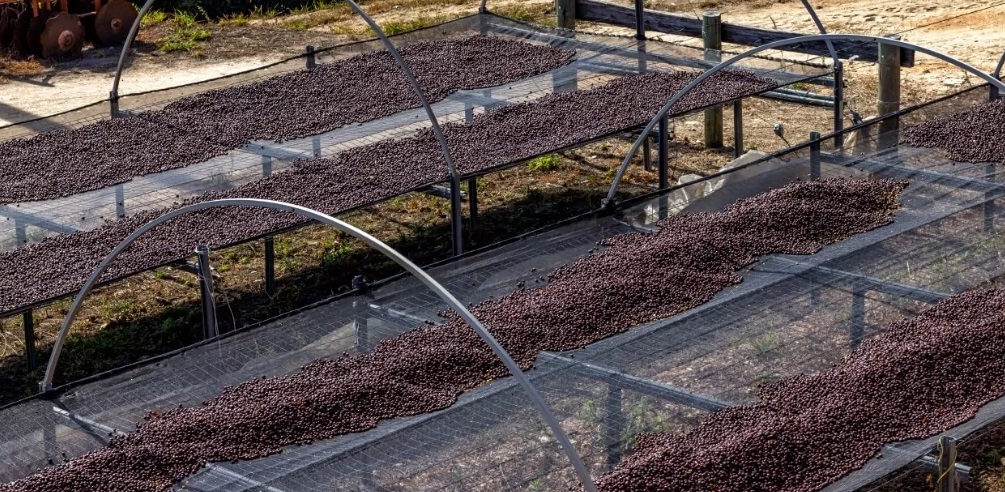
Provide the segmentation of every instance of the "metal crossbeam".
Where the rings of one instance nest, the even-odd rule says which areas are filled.
[[[0,215],[14,219],[15,221],[22,222],[47,230],[60,234],[71,234],[78,231],[78,229],[43,218],[28,212],[24,212],[12,207],[4,205],[0,205]]]
[[[811,264],[790,258],[784,257],[772,257],[767,262],[776,261],[790,264],[803,268],[799,276],[819,277],[824,276],[842,280],[864,284],[868,290],[876,291],[896,296],[929,303],[941,301],[952,296],[951,295],[913,286],[878,279],[860,274],[823,266]]]
[[[851,167],[869,172],[879,173],[892,178],[915,180],[929,183],[949,186],[970,191],[1005,194],[1005,185],[982,179],[962,177],[934,171],[917,169],[877,159],[886,156],[895,155],[896,150],[887,150],[873,156],[865,157],[845,156],[821,151],[821,158],[825,163],[847,167]]]
[[[371,309],[390,317],[404,320],[411,323],[428,324],[433,324],[433,321],[417,316],[398,310],[392,308],[388,308],[374,303],[368,303],[367,306]]]
[[[587,41],[549,33],[517,28],[512,26],[497,24],[491,24],[494,32],[557,42],[567,45],[571,49],[583,49],[601,54],[621,56],[637,60],[641,58],[647,61],[665,63],[704,71],[717,64],[702,59],[682,56],[650,53]],[[763,76],[770,74],[772,78],[784,82],[792,83],[805,80],[809,83],[827,85],[827,79],[821,77],[809,78],[813,76],[772,69],[763,69],[755,67],[744,67],[744,69]],[[830,78],[830,84],[833,85],[833,78]],[[700,55],[700,50],[696,50],[696,54]]]
[[[126,433],[122,431],[86,418],[62,408],[53,405],[52,409],[54,412],[83,427],[91,434],[100,438],[107,443],[108,437],[125,435]],[[209,473],[220,475],[225,479],[233,481],[237,481],[252,488],[259,488],[269,492],[285,492],[283,491],[247,477],[215,463],[210,463],[206,465]],[[101,434],[94,433],[93,430],[100,431]]]
[[[612,381],[621,387],[666,400],[703,410],[712,412],[728,408],[729,404],[714,398],[635,376],[613,369],[580,361],[549,352],[543,352],[540,356],[544,359],[548,359],[572,365],[574,369],[593,379]]]

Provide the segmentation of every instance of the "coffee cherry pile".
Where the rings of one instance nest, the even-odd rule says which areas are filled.
[[[993,289],[959,294],[934,306],[914,318],[897,322],[885,333],[866,342],[843,363],[816,375],[784,379],[759,387],[760,403],[727,409],[717,413],[685,435],[649,434],[638,437],[636,450],[620,466],[599,480],[599,489],[606,492],[652,492],[688,490],[754,492],[817,491],[863,465],[887,443],[931,437],[971,419],[983,405],[1005,394],[1005,379],[993,376],[1005,372],[1005,290]]]
[[[537,101],[504,107],[477,116],[471,124],[451,124],[444,127],[451,153],[462,173],[481,171],[646,123],[672,95],[685,86],[695,73],[655,73],[618,79],[598,88],[551,95]],[[382,141],[342,152],[332,158],[299,161],[290,169],[261,180],[224,191],[209,192],[184,202],[189,203],[225,198],[263,198],[289,202],[332,214],[374,203],[449,177],[441,151],[431,131],[425,128],[409,138]],[[80,289],[93,268],[125,237],[166,210],[156,210],[141,213],[79,233],[56,236],[0,254],[0,312],[8,311]],[[113,263],[104,280],[119,278],[189,256],[197,243],[205,243],[215,247],[235,243],[302,222],[296,215],[253,209],[216,209],[178,218],[145,235]],[[774,83],[746,72],[721,72],[697,88],[673,110],[677,113],[770,88]]]
[[[935,118],[921,123],[904,131],[903,140],[910,145],[927,148],[940,148],[948,152],[951,159],[962,162],[983,163],[1005,163],[1005,99],[1000,99],[983,104],[959,112]]]
[[[26,478],[0,486],[0,492],[39,492],[103,490],[113,483],[117,491],[157,491],[181,481],[207,463],[254,459],[277,453],[287,446],[309,443],[375,427],[381,420],[433,411],[452,405],[460,393],[508,374],[494,354],[458,316],[451,311],[444,326],[424,326],[380,342],[372,352],[318,360],[287,376],[257,379],[227,388],[217,397],[198,406],[150,413],[131,434],[114,438],[106,448],[46,468]],[[717,213],[684,214],[666,219],[657,233],[621,235],[605,242],[607,249],[583,257],[551,273],[545,286],[534,290],[518,290],[506,296],[474,305],[471,309],[526,371],[540,352],[576,349],[649,321],[664,318],[702,304],[720,290],[741,281],[737,270],[768,253],[813,253],[823,245],[890,223],[905,182],[839,179],[796,184],[741,201]],[[885,373],[909,372],[908,361],[929,372],[932,368],[920,361],[900,358],[868,374],[855,374],[854,384],[867,386]],[[824,394],[829,387],[843,387],[839,377],[802,389],[806,395]],[[646,468],[638,465],[604,479],[605,490],[621,490],[616,479]],[[738,449],[730,442],[742,442],[747,434],[733,433],[707,451]],[[677,462],[645,472],[651,475],[686,473]],[[765,391],[766,406],[785,402],[777,391]],[[810,429],[821,417],[817,420],[789,422],[793,429]],[[657,449],[655,437],[645,437],[641,449]],[[829,400],[819,406],[841,408],[842,400]],[[893,347],[894,353],[909,353],[914,345]],[[979,344],[962,337],[952,341],[971,347]],[[913,425],[940,424],[946,420],[918,421]],[[862,400],[853,398],[843,402],[847,408]],[[791,412],[815,407],[809,401]],[[970,380],[982,380],[975,372]]]
[[[139,176],[187,166],[224,154],[252,140],[284,141],[324,133],[352,123],[373,120],[419,106],[419,99],[390,54],[382,50],[319,66],[315,70],[294,72],[250,84],[209,91],[173,102],[161,110],[142,113],[137,117],[104,121],[76,129],[58,130],[29,138],[0,142],[0,203],[46,200],[63,197],[120,183]],[[574,52],[499,37],[475,36],[463,40],[419,42],[400,49],[430,103],[441,100],[456,90],[495,86],[545,73],[573,61]]]

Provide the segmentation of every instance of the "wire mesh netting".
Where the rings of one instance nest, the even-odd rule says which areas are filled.
[[[323,134],[280,142],[255,141],[218,157],[184,167],[133,178],[123,183],[52,200],[6,204],[0,208],[0,250],[10,250],[57,235],[98,229],[110,221],[140,213],[167,210],[186,200],[197,199],[207,192],[232,189],[288,169],[295,160],[333,156],[359,146],[408,137],[429,125],[419,108],[373,120],[349,125]],[[405,47],[425,40],[463,38],[477,33],[576,51],[573,63],[553,71],[498,87],[456,91],[432,106],[441,122],[465,123],[492,108],[537,100],[551,93],[601,86],[623,75],[698,69],[712,65],[699,50],[658,43],[643,43],[625,38],[568,34],[529,25],[484,13],[395,38],[395,42]],[[302,70],[302,59],[294,59],[257,72],[156,93],[123,97],[121,105],[131,111],[150,111],[187,95],[211,89],[249,83],[292,70]],[[739,67],[766,77],[779,85],[818,77],[825,69],[755,59]],[[325,62],[379,49],[374,40],[320,51],[319,57]],[[474,176],[511,166],[529,157],[488,159],[467,175]],[[493,141],[484,143],[502,157],[513,142]],[[569,141],[540,149],[540,155],[569,147]],[[632,128],[618,128],[608,134],[587,136],[603,139]],[[428,187],[430,183],[414,183],[414,188],[398,190],[402,193]],[[35,303],[70,293],[52,291],[50,297],[34,299]],[[209,137],[191,133],[192,141]],[[737,95],[721,94],[721,101]],[[340,210],[323,210],[332,214],[346,211]]]
[[[814,176],[911,177],[895,223],[826,248],[813,256],[776,255],[764,258],[744,272],[744,280],[700,307],[569,353],[543,353],[529,374],[554,409],[594,475],[610,470],[631,447],[635,435],[645,431],[685,432],[711,411],[752,401],[758,383],[828,368],[893,321],[917,313],[933,302],[999,277],[1003,267],[995,241],[1000,187],[985,175],[970,175],[970,166],[954,166],[934,151],[876,149],[882,134],[855,152],[814,154],[807,145],[627,207],[613,217],[598,217],[527,238],[435,269],[431,273],[467,304],[510,292],[522,281],[531,288],[555,268],[587,253],[601,239],[633,230],[650,230],[659,217],[678,212],[715,211],[741,198]],[[256,377],[289,373],[315,358],[367,351],[377,342],[438,318],[444,305],[412,279],[402,279],[373,290],[369,295],[343,298],[122,373],[73,387],[56,400],[31,400],[2,410],[4,480],[16,479],[40,467],[102,447],[109,434],[128,432],[147,411],[198,404],[228,386]],[[248,462],[211,464],[177,487],[192,490],[562,490],[577,483],[571,468],[521,391],[507,377],[464,394],[456,404],[444,411],[386,421],[373,430],[286,450],[281,454]],[[867,483],[932,450],[929,440],[888,446],[883,458],[844,479],[834,490],[845,490]],[[1001,414],[993,404],[958,432],[964,433]]]
[[[617,215],[593,217],[435,268],[431,273],[466,304],[546,282],[546,274],[597,247],[597,241],[623,232],[652,230],[657,219],[673,213],[715,211],[739,199],[801,180],[834,176],[890,177],[911,180],[894,224],[829,247],[812,256],[776,255],[765,257],[744,272],[744,283],[724,290],[706,305],[569,353],[542,353],[529,376],[549,401],[595,477],[618,463],[641,431],[686,432],[711,411],[753,401],[759,383],[828,368],[897,319],[913,315],[946,296],[992,282],[1002,275],[1001,236],[996,230],[1004,188],[996,182],[997,165],[952,163],[941,151],[897,146],[896,131],[881,132],[879,122],[854,132],[843,153],[828,147],[818,154],[805,145],[623,208]],[[196,405],[232,385],[258,377],[289,374],[314,359],[370,351],[375,343],[439,318],[443,303],[412,279],[385,284],[364,296],[345,297],[121,372],[69,387],[54,400],[32,399],[0,410],[0,478],[13,481],[42,467],[103,447],[112,434],[131,431],[146,412]],[[493,381],[467,393],[447,410],[383,422],[372,430],[286,450],[280,454],[247,462],[211,464],[176,487],[185,490],[563,490],[577,483],[568,462],[520,389],[509,378]],[[615,67],[627,73],[638,70],[637,43],[600,39],[590,57],[586,35],[571,39],[489,16],[459,20],[450,33],[476,29],[539,40],[547,34],[557,43],[574,43],[579,55],[575,65],[501,88],[456,93],[436,106],[446,121],[491,107],[496,96],[508,103],[533,99],[573,80],[579,87],[604,81]],[[415,110],[318,137],[277,146],[295,156],[332,152],[359,139],[393,138],[425,125]],[[931,451],[933,439],[888,445],[882,456],[831,487],[834,491],[860,487]],[[902,115],[901,124],[909,124],[986,99],[986,89],[979,88]],[[962,436],[1003,415],[999,400],[950,434]],[[279,168],[282,157],[247,151],[247,162],[233,169],[249,169],[246,179],[261,177],[265,157]],[[668,48],[645,69],[657,69],[679,48]],[[154,209],[173,198],[150,198]],[[610,58],[603,70],[588,68]]]

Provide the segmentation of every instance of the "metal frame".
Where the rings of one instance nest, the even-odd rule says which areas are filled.
[[[956,66],[981,78],[1000,90],[1005,91],[1005,84],[993,76],[951,56],[909,42],[876,36],[847,34],[822,34],[793,38],[770,43],[754,48],[730,58],[702,73],[674,95],[660,110],[642,131],[642,135],[648,135],[663,117],[667,115],[671,108],[697,86],[713,75],[736,63],[761,52],[795,44],[834,40],[859,41],[893,45],[902,48],[913,49]],[[611,207],[618,186],[632,158],[641,146],[643,138],[639,137],[632,145],[617,172],[604,202],[604,206]]]
[[[454,192],[451,197],[452,250],[455,256],[463,253],[463,243],[461,209],[461,199],[458,193],[460,189],[460,177],[453,163],[444,135],[436,117],[413,73],[396,48],[383,31],[354,0],[346,0],[347,4],[353,9],[374,32],[401,69],[418,98],[431,124],[433,132],[441,148],[451,179],[451,187]],[[135,21],[123,46],[116,69],[110,94],[112,117],[116,117],[119,113],[118,106],[118,89],[126,58],[139,29],[141,21],[152,5],[155,0],[148,0],[141,9]]]
[[[999,60],[993,73],[993,76],[997,79],[1001,79],[1001,72],[1005,63],[1005,53],[1004,51]],[[994,100],[998,98],[1000,94],[1000,90],[992,85],[991,90],[991,99]]]
[[[552,411],[526,375],[500,344],[466,307],[438,282],[423,270],[397,251],[364,231],[334,217],[305,207],[277,201],[258,199],[224,199],[193,204],[167,213],[140,227],[115,247],[93,271],[72,304],[55,339],[44,377],[40,385],[40,392],[53,391],[52,384],[59,357],[70,327],[82,305],[83,300],[89,293],[112,262],[137,239],[157,226],[182,215],[213,208],[240,206],[255,207],[295,213],[303,217],[327,224],[364,242],[394,261],[414,276],[458,313],[501,360],[532,401],[560,444],[587,492],[596,492],[596,488],[583,462]]]

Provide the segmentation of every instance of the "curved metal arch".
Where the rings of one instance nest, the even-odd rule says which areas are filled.
[[[155,0],[147,0],[141,8],[132,26],[124,43],[117,65],[110,94],[110,98],[113,104],[117,104],[118,96],[118,89],[122,73],[127,55],[138,32],[143,17],[148,13]]]
[[[324,223],[363,241],[394,261],[414,276],[458,313],[503,362],[509,371],[530,398],[554,434],[576,471],[585,489],[589,492],[597,491],[584,464],[551,409],[521,369],[500,344],[466,307],[438,282],[423,270],[397,251],[364,231],[332,216],[301,206],[277,201],[260,199],[222,199],[193,204],[169,212],[140,227],[115,247],[93,271],[76,297],[56,337],[40,388],[43,392],[51,390],[56,366],[70,327],[81,306],[83,300],[95,285],[111,263],[116,258],[138,238],[155,227],[181,215],[207,209],[234,206],[247,206],[292,212],[304,217]]]
[[[797,37],[773,42],[749,50],[722,62],[702,73],[673,96],[647,125],[628,152],[617,172],[609,192],[604,200],[605,205],[612,204],[614,195],[630,161],[644,141],[645,136],[649,134],[662,118],[668,113],[671,108],[699,84],[720,71],[744,59],[764,51],[789,45],[829,40],[841,40],[870,42],[880,44],[888,44],[917,51],[934,57],[956,66],[981,78],[1000,90],[1005,92],[1005,85],[997,78],[951,56],[911,43],[894,39],[875,36],[847,34],[826,34]]]
[[[808,0],[800,0],[821,35],[826,35],[827,33],[825,27]],[[841,62],[831,39],[826,39],[825,43],[832,59],[833,66],[835,69],[840,66]]]
[[[418,98],[431,124],[433,133],[439,144],[444,157],[451,180],[451,203],[452,247],[455,254],[461,254],[463,247],[463,237],[461,231],[461,217],[460,178],[450,154],[446,140],[441,127],[413,72],[385,33],[359,5],[353,0],[344,0],[355,11],[374,32],[399,66]],[[119,58],[110,95],[113,106],[117,109],[118,89],[126,57],[137,34],[142,19],[150,9],[155,0],[146,0],[131,28]]]
[[[1002,70],[1005,65],[1005,53],[1004,51],[999,60],[993,73],[993,76],[1000,79]]]

